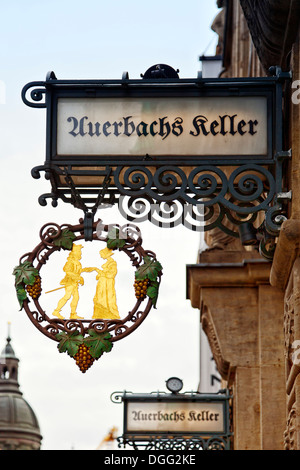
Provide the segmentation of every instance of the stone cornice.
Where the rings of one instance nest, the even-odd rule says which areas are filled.
[[[252,40],[260,60],[266,71],[272,66],[279,66],[283,69],[288,68],[287,57],[291,50],[299,27],[300,9],[300,4],[299,0],[240,0],[240,4],[243,10],[252,38]]]
[[[191,300],[191,303],[194,308],[200,308],[200,289],[203,287],[249,287],[264,284],[269,284],[270,271],[271,267],[271,263],[265,260],[259,259],[252,259],[237,263],[201,263],[193,265],[187,265],[187,298]]]

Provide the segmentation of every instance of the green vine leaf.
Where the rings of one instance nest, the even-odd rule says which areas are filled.
[[[126,240],[122,238],[119,237],[120,233],[119,234],[119,229],[115,228],[114,228],[108,232],[107,239],[107,247],[110,249],[119,249],[123,248],[126,242]]]
[[[159,282],[155,281],[151,281],[149,286],[147,289],[147,293],[148,297],[152,300],[153,307],[156,308],[157,301],[158,297],[159,286]]]
[[[142,280],[146,278],[147,278],[151,281],[156,281],[157,278],[159,274],[162,270],[162,267],[160,263],[155,259],[153,259],[148,256],[147,256],[145,257],[144,258],[144,264],[140,266],[137,270],[135,274],[135,278],[138,280]]]
[[[25,261],[18,266],[14,268],[13,273],[15,277],[15,286],[18,286],[23,284],[28,285],[33,285],[35,281],[35,279],[38,274],[38,269],[34,268],[30,261]]]
[[[23,307],[23,303],[27,298],[27,294],[25,289],[23,285],[19,285],[17,286],[16,287],[17,297],[19,302],[20,308],[21,311]]]
[[[109,340],[113,337],[108,333],[99,333],[94,330],[90,330],[88,331],[89,335],[88,337],[84,339],[84,343],[89,349],[89,354],[96,359],[100,357],[105,352],[110,352],[113,346],[112,342]]]
[[[73,245],[73,241],[74,241],[76,237],[74,233],[68,229],[66,228],[67,229],[63,229],[60,236],[56,239],[53,242],[55,246],[60,247],[67,250],[71,250]]]
[[[66,352],[72,357],[76,354],[79,348],[80,344],[82,344],[83,340],[83,335],[76,330],[70,333],[61,332],[56,335],[56,338],[59,340],[58,349],[60,353]]]

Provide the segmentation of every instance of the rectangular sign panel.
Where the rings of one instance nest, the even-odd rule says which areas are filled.
[[[115,158],[121,156],[125,158],[137,157],[141,159],[147,155],[154,157],[166,157],[171,160],[176,157],[186,158],[191,156],[202,157],[208,156],[227,157],[252,156],[267,157],[269,148],[268,109],[268,101],[266,96],[229,96],[181,97],[140,97],[136,98],[112,97],[107,98],[59,97],[57,101],[57,113],[56,158],[77,157],[95,158],[100,156]]]
[[[128,401],[126,409],[126,433],[155,433],[153,434],[165,433],[196,434],[201,433],[225,433],[225,422],[224,417],[225,411],[224,406],[224,402],[194,401],[154,401],[150,402],[136,401]]]

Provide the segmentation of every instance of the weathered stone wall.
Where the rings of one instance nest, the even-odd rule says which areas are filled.
[[[202,326],[207,335],[218,369],[222,377],[224,385],[232,388],[233,394],[234,449],[287,450],[300,450],[300,101],[300,92],[295,96],[295,88],[300,78],[300,41],[299,30],[300,2],[293,0],[229,0],[225,3],[220,0],[218,6],[228,5],[212,29],[220,31],[220,20],[226,25],[225,34],[221,35],[218,47],[224,54],[224,66],[223,77],[266,76],[269,66],[278,66],[292,72],[292,81],[286,86],[283,103],[284,125],[284,150],[292,149],[292,157],[286,170],[287,187],[292,191],[288,220],[282,225],[273,262],[267,263],[255,251],[243,248],[239,241],[215,229],[205,236],[209,249],[199,255],[199,264],[187,267],[188,285],[188,297],[194,307],[200,309]]]

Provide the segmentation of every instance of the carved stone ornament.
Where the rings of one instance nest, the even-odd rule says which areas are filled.
[[[23,255],[13,272],[15,279],[15,287],[21,310],[24,309],[29,318],[37,329],[49,338],[58,342],[58,352],[66,352],[75,359],[81,371],[85,372],[105,352],[111,351],[113,344],[133,332],[146,318],[152,307],[156,307],[163,266],[157,261],[155,253],[143,249],[140,230],[132,224],[121,226],[116,224],[104,225],[101,220],[93,224],[92,240],[98,248],[92,258],[94,266],[83,266],[81,259],[85,246],[84,222],[80,221],[78,225],[65,224],[60,226],[54,223],[45,224],[40,231],[40,243],[30,252]],[[48,294],[62,290],[62,294],[49,314],[40,305],[42,290],[42,271],[51,256],[59,251],[63,255],[68,254],[61,274],[59,286],[44,293]],[[125,314],[117,303],[115,279],[118,271],[115,258],[120,257],[119,253],[128,257],[135,271],[132,275],[132,295],[135,299],[135,306]],[[90,318],[83,317],[81,312],[78,313],[79,295],[85,288],[86,281],[88,276],[94,281],[93,293],[93,310],[85,312]],[[84,311],[88,309],[85,302]],[[130,300],[130,291],[127,296]],[[69,308],[70,312],[64,312]]]
[[[230,365],[223,357],[220,344],[218,338],[217,334],[214,327],[209,310],[206,306],[202,306],[201,315],[201,322],[203,330],[207,337],[212,353],[214,359],[216,363],[218,371],[224,380],[228,380],[230,369]]]
[[[287,421],[287,425],[286,429],[284,433],[284,450],[296,450],[296,417],[297,417],[295,404],[294,404],[288,415]]]

